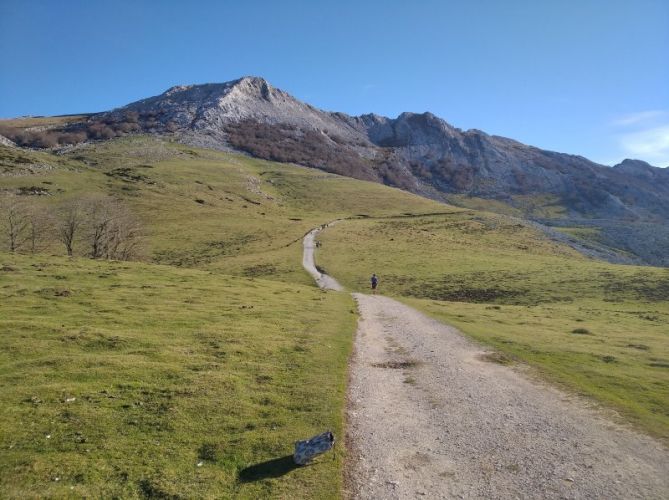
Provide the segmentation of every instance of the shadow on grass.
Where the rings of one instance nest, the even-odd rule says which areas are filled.
[[[282,476],[301,466],[295,464],[292,454],[283,457],[266,461],[258,464],[253,465],[243,469],[239,473],[239,478],[240,482],[251,482],[269,478],[273,478]]]

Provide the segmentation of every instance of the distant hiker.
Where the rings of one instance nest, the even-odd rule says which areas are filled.
[[[370,282],[371,280],[371,287],[374,294],[376,290],[378,283],[378,278],[375,273],[371,276]]]

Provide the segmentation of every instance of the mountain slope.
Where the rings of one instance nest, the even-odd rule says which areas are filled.
[[[360,179],[380,182],[438,200],[467,205],[472,197],[489,201],[485,209],[511,211],[542,224],[570,230],[592,229],[592,237],[584,244],[601,247],[619,261],[669,265],[669,258],[658,249],[669,246],[669,172],[635,160],[628,160],[611,169],[578,156],[544,150],[477,130],[462,131],[430,113],[403,113],[394,119],[371,114],[356,117],[317,109],[272,86],[262,78],[246,77],[228,83],[176,86],[159,95],[138,101],[112,111],[91,116],[82,121],[66,124],[52,140],[65,141],[83,137],[103,139],[135,132],[172,135],[190,145],[227,150],[241,150],[264,159],[301,164]]]
[[[133,111],[145,115],[153,113],[176,130],[183,140],[197,145],[241,149],[265,159],[298,163],[362,179],[378,181],[440,200],[455,201],[451,196],[458,194],[499,201],[520,210],[523,215],[547,225],[594,227],[599,234],[597,244],[632,254],[632,261],[669,265],[669,258],[657,251],[669,243],[669,172],[631,160],[611,169],[581,157],[544,150],[476,130],[461,131],[430,113],[404,113],[394,119],[371,114],[358,117],[322,111],[303,103],[259,78],[247,77],[227,84],[175,87],[159,96],[131,104],[114,112],[114,118]],[[550,217],[537,213],[537,205],[541,208],[549,207]]]

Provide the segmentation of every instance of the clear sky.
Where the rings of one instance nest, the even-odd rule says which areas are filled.
[[[116,0],[0,0],[0,117],[103,111],[159,93],[176,84],[228,81],[246,75],[263,76],[274,85],[318,107],[355,114],[373,112],[394,117],[402,111],[430,111],[461,129],[475,128],[548,149],[582,155],[609,165],[627,157],[640,158],[658,166],[669,166],[669,0],[369,0],[240,0],[236,1]]]

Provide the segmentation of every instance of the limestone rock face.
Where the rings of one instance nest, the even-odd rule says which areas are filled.
[[[245,77],[238,80],[218,84],[184,85],[172,87],[160,95],[135,102],[111,112],[113,116],[120,117],[129,111],[144,113],[155,113],[161,122],[166,123],[172,122],[181,129],[194,130],[224,136],[223,129],[229,125],[240,121],[251,120],[270,125],[286,124],[309,130],[336,130],[348,139],[359,138],[360,132],[348,126],[346,115],[324,112],[298,100],[287,93],[270,85],[267,81],[258,77]]]

